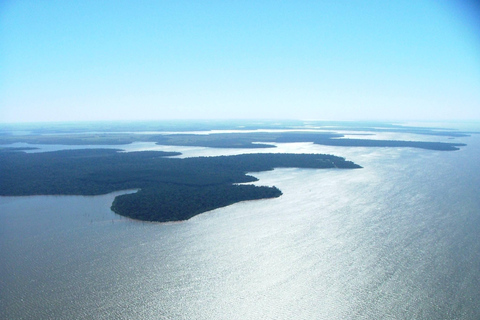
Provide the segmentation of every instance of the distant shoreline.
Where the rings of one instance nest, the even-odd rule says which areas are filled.
[[[304,131],[297,121],[286,125],[279,124],[235,126],[230,125],[186,124],[176,129],[205,130],[236,130],[230,133],[217,132],[208,134],[149,134],[91,133],[96,126],[92,124],[85,128],[89,133],[83,133],[81,128],[65,126],[57,128],[53,126],[46,128],[39,126],[25,130],[23,135],[0,134],[0,172],[0,195],[10,196],[33,195],[100,195],[122,190],[134,190],[138,192],[118,195],[110,207],[116,213],[136,220],[166,222],[186,220],[201,213],[242,201],[281,197],[282,193],[277,187],[247,185],[243,183],[257,181],[247,172],[258,172],[287,167],[322,169],[327,168],[353,169],[362,167],[337,156],[320,154],[262,153],[247,153],[239,155],[179,158],[180,152],[176,152],[174,147],[190,147],[258,150],[267,148],[271,149],[280,143],[305,143],[341,147],[403,147],[440,151],[455,151],[466,144],[435,141],[414,141],[346,138],[345,135],[332,130],[345,130],[352,134],[395,132],[414,134],[442,139],[466,137],[467,133],[451,130],[441,130],[437,128],[405,127],[389,124],[373,127],[361,123],[357,126],[337,123],[333,126],[323,127],[323,131]],[[141,151],[123,152],[119,149],[103,149],[101,145],[114,146],[127,145],[136,142],[144,142],[170,146],[169,151]],[[75,146],[71,150],[25,153],[37,144],[52,146],[59,145]],[[153,121],[145,130],[160,129]],[[303,129],[311,127],[312,123],[303,123]],[[26,145],[8,147],[14,143],[26,143]],[[161,129],[171,131],[173,127],[166,126]],[[128,128],[128,124],[122,123],[118,125]]]

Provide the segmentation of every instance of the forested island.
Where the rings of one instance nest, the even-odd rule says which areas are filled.
[[[207,122],[182,123],[170,122],[59,124],[52,125],[36,124],[0,128],[0,184],[0,195],[9,196],[32,195],[99,195],[121,190],[138,189],[136,193],[126,194],[116,197],[112,205],[112,210],[119,214],[136,219],[148,221],[176,221],[188,219],[200,213],[242,201],[279,197],[283,193],[275,187],[270,187],[238,184],[257,180],[246,173],[270,170],[282,167],[317,168],[361,168],[356,164],[333,155],[303,154],[282,154],[262,153],[231,156],[187,158],[168,158],[181,154],[177,152],[148,151],[125,153],[112,149],[96,149],[70,150],[36,153],[27,153],[36,148],[36,144],[82,145],[119,146],[136,142],[153,142],[159,145],[219,148],[275,148],[277,143],[308,142],[321,145],[351,147],[406,147],[440,151],[453,151],[466,144],[428,141],[412,141],[367,139],[374,132],[396,132],[457,138],[469,135],[465,132],[435,128],[407,127],[392,124],[364,123],[332,123],[291,121],[286,123],[269,122],[265,123]],[[332,130],[340,130],[358,138],[353,139]],[[24,142],[27,146],[16,146],[11,144]],[[231,132],[217,132],[208,130],[230,130]]]
[[[91,133],[93,132],[77,133],[52,134],[0,135],[0,146],[20,142],[32,144],[91,145],[122,145],[137,142],[153,142],[159,145],[178,146],[192,146],[216,148],[276,148],[272,143],[299,142],[312,142],[319,145],[350,147],[406,147],[442,151],[453,151],[466,144],[429,141],[414,141],[367,139],[371,133],[364,133],[368,128],[362,128],[349,134],[360,137],[355,139],[345,138],[344,134],[333,132],[298,131],[276,132],[241,132],[201,134],[183,133],[147,133],[137,134],[130,132]],[[431,131],[417,129],[410,131],[404,130],[403,133],[412,133],[425,135],[442,136],[454,138],[468,136],[464,133],[447,131]],[[390,132],[377,129],[369,129],[375,132]]]
[[[241,201],[279,197],[283,193],[275,187],[247,185],[238,185],[238,183],[252,182],[258,180],[246,173],[265,171],[283,167],[314,168],[337,168],[352,169],[361,167],[343,158],[331,155],[307,154],[246,154],[233,156],[203,157],[181,159],[166,157],[179,154],[174,152],[147,151],[124,153],[109,149],[83,149],[29,154],[13,150],[0,152],[0,195],[7,196],[36,195],[99,195],[121,190],[138,189],[136,193],[127,194],[116,197],[112,205],[112,210],[121,215],[140,220],[165,222],[186,220],[200,213],[229,205]]]

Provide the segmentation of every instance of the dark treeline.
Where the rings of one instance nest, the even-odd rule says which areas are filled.
[[[205,186],[201,187],[195,186],[164,184],[159,184],[154,188],[142,189],[136,193],[121,195],[116,197],[112,205],[112,210],[122,215],[135,219],[150,221],[177,221],[186,220],[196,215],[207,211],[226,206],[241,201],[262,199],[279,197],[282,194],[280,190],[275,187],[271,187],[247,185],[227,185]]]
[[[420,141],[385,140],[365,139],[357,139],[334,137],[325,137],[309,133],[306,134],[302,133],[290,133],[292,134],[282,136],[277,138],[275,142],[312,142],[316,144],[332,146],[351,147],[407,147],[441,151],[452,151],[459,150],[459,146],[465,146],[465,144],[459,143],[430,142]]]
[[[133,134],[123,133],[99,134],[43,135],[9,136],[0,137],[0,144],[8,144],[16,142],[24,142],[34,144],[55,144],[78,145],[119,145],[132,143],[137,141],[154,142],[160,145],[191,146],[196,146],[218,148],[275,148],[270,143],[287,142],[311,142],[322,145],[356,147],[408,147],[442,151],[453,151],[466,144],[456,143],[413,141],[389,140],[355,139],[343,138],[344,135],[332,132],[239,132],[235,133],[218,133],[205,135],[191,134]],[[423,134],[440,135],[456,137],[466,135],[456,132],[412,131],[416,133]]]
[[[257,180],[245,173],[270,170],[280,167],[325,168],[360,168],[356,164],[339,157],[328,155],[304,154],[247,154],[235,156],[205,157],[181,159],[165,157],[179,154],[152,151],[120,153],[115,150],[99,149],[86,149],[27,154],[23,152],[0,152],[0,195],[8,196],[29,195],[98,195],[120,190],[133,189],[141,189],[136,193],[117,197],[111,208],[119,214],[137,219],[151,221],[169,221],[184,220],[202,212],[225,206],[240,201],[277,197],[282,194],[276,187],[259,187],[251,185],[235,185],[235,183],[249,182]]]

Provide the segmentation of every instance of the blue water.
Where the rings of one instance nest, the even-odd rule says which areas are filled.
[[[454,140],[469,144],[457,152],[442,152],[412,149],[354,148],[325,147],[308,144],[282,144],[289,151],[333,153],[354,161],[365,168],[357,170],[337,170],[282,169],[254,174],[259,180],[256,184],[278,186],[284,193],[281,198],[240,203],[197,216],[187,222],[163,224],[138,222],[117,216],[108,209],[115,194],[92,197],[62,196],[0,197],[0,318],[5,319],[480,319],[480,156],[480,136]],[[206,148],[194,152],[207,153]]]

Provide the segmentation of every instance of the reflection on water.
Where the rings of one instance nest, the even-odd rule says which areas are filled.
[[[109,209],[115,194],[92,197],[60,196],[0,197],[0,318],[11,319],[350,319],[354,318],[435,319],[479,319],[480,313],[478,303],[480,283],[480,223],[479,174],[480,138],[463,138],[467,146],[456,152],[440,152],[402,148],[381,149],[327,147],[310,144],[278,144],[283,152],[321,152],[343,156],[365,167],[358,170],[279,169],[254,174],[259,180],[257,185],[277,185],[284,193],[281,198],[240,203],[199,215],[186,222],[164,224],[133,221],[116,215]],[[185,155],[213,155],[222,150],[202,148],[184,148]]]
[[[318,148],[312,151],[311,147],[312,143],[272,143],[258,142],[258,143],[274,145],[276,149],[268,148],[245,149],[235,148],[213,148],[189,146],[171,146],[159,145],[154,142],[137,141],[129,144],[113,145],[70,145],[48,144],[32,144],[20,142],[4,145],[0,145],[0,148],[26,148],[25,152],[30,153],[46,152],[62,150],[95,149],[117,149],[124,152],[151,151],[181,152],[181,157],[211,156],[222,155],[232,155],[250,153],[269,152],[277,152],[275,153],[288,152],[298,153],[305,152],[317,152]],[[458,138],[453,139],[449,139],[445,137],[410,133],[381,132],[369,131],[346,131],[338,130],[334,133],[343,134],[345,138],[355,139],[386,140],[420,141],[439,142],[457,142]],[[276,132],[332,132],[320,129],[259,130],[222,130],[179,132],[121,132],[127,134],[170,134],[191,134],[204,135],[220,133],[231,133]],[[82,132],[81,134],[92,134],[96,132]],[[330,148],[327,146],[318,146],[321,148]],[[303,146],[303,150],[299,150]]]

